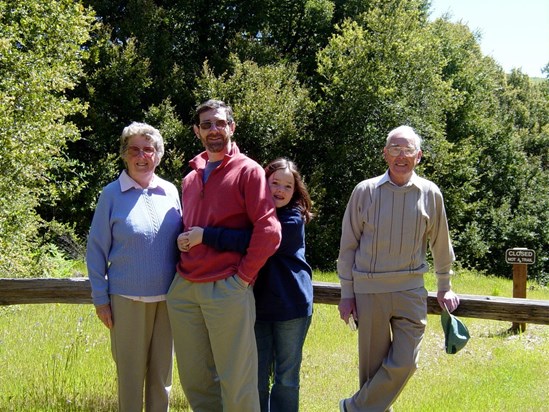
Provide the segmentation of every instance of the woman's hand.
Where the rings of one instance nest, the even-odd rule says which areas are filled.
[[[112,329],[113,325],[113,322],[111,309],[110,304],[104,304],[106,305],[102,305],[96,306],[96,313],[99,318],[108,329]]]

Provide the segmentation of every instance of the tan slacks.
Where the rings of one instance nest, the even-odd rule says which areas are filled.
[[[135,301],[116,295],[111,295],[111,304],[114,326],[111,330],[111,351],[117,367],[119,410],[125,412],[141,412],[143,408],[143,393],[145,390],[145,411],[150,412],[166,412],[169,407],[169,394],[172,384],[173,343],[166,302],[146,303]]]
[[[255,314],[255,302],[252,288],[245,285],[236,275],[220,281],[203,283],[190,282],[177,275],[172,284],[167,296],[168,306],[180,379],[184,392],[194,412],[256,412],[260,411],[258,388],[258,368],[257,349],[254,332]]]
[[[360,390],[344,403],[348,412],[383,412],[389,410],[409,379],[417,369],[420,345],[423,338],[427,319],[427,291],[423,288],[398,292],[374,294],[355,294],[359,323],[358,329],[359,355],[359,374]]]

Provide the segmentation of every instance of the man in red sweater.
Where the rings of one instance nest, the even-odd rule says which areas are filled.
[[[195,110],[194,131],[206,150],[190,161],[191,171],[182,181],[183,231],[195,226],[205,227],[209,226],[252,230],[251,242],[245,255],[232,251],[219,251],[204,244],[185,249],[181,254],[175,278],[168,293],[167,299],[181,384],[193,411],[222,411],[226,412],[259,411],[259,401],[257,379],[257,352],[254,332],[255,306],[252,285],[259,270],[278,247],[281,239],[281,230],[272,196],[267,185],[263,168],[242,153],[231,139],[236,128],[231,107],[219,100],[208,100]]]

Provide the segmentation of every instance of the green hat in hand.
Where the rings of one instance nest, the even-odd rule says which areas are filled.
[[[445,337],[445,349],[447,354],[455,354],[464,347],[470,338],[469,331],[463,322],[455,316],[450,313],[445,304],[445,307],[441,314],[441,322]]]

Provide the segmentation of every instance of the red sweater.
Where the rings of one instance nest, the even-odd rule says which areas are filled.
[[[194,226],[204,227],[208,226],[238,229],[253,229],[250,244],[245,255],[229,251],[219,251],[203,244],[196,245],[188,252],[181,252],[177,270],[179,274],[189,281],[198,282],[213,282],[237,274],[245,281],[253,283],[259,270],[279,246],[281,238],[281,227],[276,215],[276,209],[265,176],[265,172],[261,166],[240,152],[236,144],[232,141],[230,153],[226,154],[220,165],[210,174],[206,184],[203,183],[203,174],[208,155],[204,152],[192,159],[189,165],[194,169],[183,179],[182,186],[183,225],[185,231]]]

